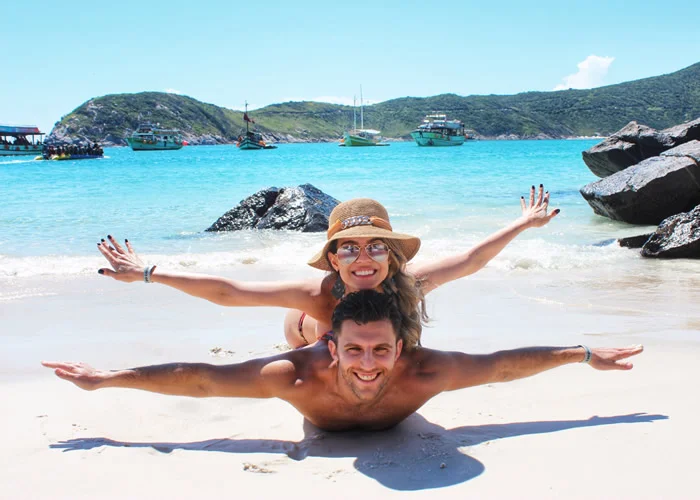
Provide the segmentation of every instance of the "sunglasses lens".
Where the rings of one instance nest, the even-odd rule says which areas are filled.
[[[383,243],[375,243],[366,246],[366,251],[370,258],[377,262],[384,262],[388,258],[389,250],[388,246]]]
[[[337,249],[336,253],[339,259],[344,265],[348,265],[353,263],[359,257],[360,249],[357,245],[344,245]]]

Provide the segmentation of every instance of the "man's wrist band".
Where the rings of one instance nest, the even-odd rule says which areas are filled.
[[[591,359],[592,355],[591,349],[588,347],[584,345],[580,345],[577,347],[583,348],[585,352],[584,359],[580,362],[583,363],[589,363]]]
[[[152,274],[156,267],[156,265],[152,265],[154,266],[146,266],[144,269],[144,282],[147,283],[152,283],[151,278]]]

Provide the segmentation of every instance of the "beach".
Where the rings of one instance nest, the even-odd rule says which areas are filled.
[[[0,387],[6,443],[0,451],[0,498],[190,498],[207,496],[373,498],[415,496],[518,498],[695,498],[694,453],[700,443],[693,425],[700,406],[696,393],[700,347],[700,262],[651,260],[611,243],[616,238],[648,231],[594,216],[577,189],[593,179],[579,158],[592,141],[484,143],[427,153],[407,143],[353,155],[335,145],[289,145],[262,156],[237,155],[225,148],[192,148],[145,157],[113,149],[91,166],[61,165],[48,170],[34,164],[0,163],[0,199],[4,200],[0,238]],[[106,370],[173,362],[235,363],[285,351],[282,308],[225,308],[157,284],[119,283],[95,272],[106,264],[94,244],[109,233],[130,240],[146,262],[164,269],[213,274],[241,280],[303,280],[323,275],[305,263],[321,246],[325,235],[277,232],[204,233],[205,228],[244,197],[271,185],[293,185],[309,181],[342,200],[361,195],[377,198],[387,205],[395,230],[422,237],[417,263],[460,253],[519,216],[519,197],[534,183],[543,182],[562,211],[547,227],[525,231],[479,273],[443,286],[427,296],[430,325],[422,332],[425,347],[479,353],[536,345],[614,347],[644,344],[632,371],[601,372],[577,363],[521,380],[440,394],[393,430],[370,433],[329,433],[313,427],[291,406],[279,400],[174,397],[122,389],[82,391],[40,365],[41,360],[82,361]],[[333,176],[321,175],[332,164]]]
[[[645,344],[631,372],[597,372],[581,363],[515,382],[478,387],[439,395],[394,430],[371,433],[328,433],[312,427],[288,404],[277,400],[245,400],[180,398],[119,389],[84,392],[39,366],[40,359],[79,360],[110,369],[176,361],[227,363],[280,352],[282,311],[273,309],[222,308],[156,285],[121,284],[97,275],[45,285],[56,293],[0,305],[3,327],[2,390],[5,402],[6,445],[0,453],[2,481],[5,498],[186,498],[235,494],[250,498],[318,496],[379,498],[404,494],[458,496],[470,495],[533,498],[693,498],[693,453],[698,443],[693,420],[699,409],[694,386],[700,374],[695,361],[700,351],[696,336],[700,319],[687,302],[686,316],[675,310],[633,309],[621,286],[617,294],[608,279],[605,305],[596,305],[594,293],[570,289],[548,280],[516,275],[505,281],[497,270],[487,269],[472,277],[446,286],[429,296],[433,325],[423,333],[425,346],[470,352],[485,352],[528,345],[566,345],[615,346]],[[668,302],[677,291],[662,287],[657,292]],[[290,279],[315,273],[299,268]]]

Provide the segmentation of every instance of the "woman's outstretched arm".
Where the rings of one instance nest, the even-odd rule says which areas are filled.
[[[233,280],[214,276],[168,271],[155,267],[149,274],[149,282],[163,284],[189,294],[220,305],[231,306],[275,306],[305,310],[311,313],[319,310],[322,279],[305,282],[249,282]],[[123,248],[110,234],[107,242],[103,240],[98,245],[99,250],[110,264],[111,268],[102,268],[97,271],[103,275],[124,282],[143,282],[146,268],[127,239]]]
[[[549,221],[559,213],[559,208],[548,213],[549,195],[540,183],[539,190],[536,197],[535,185],[530,190],[529,203],[521,196],[522,215],[511,224],[491,235],[465,253],[418,265],[411,265],[409,269],[417,278],[423,281],[423,292],[426,293],[446,283],[472,274],[483,268],[486,264],[503,250],[514,238],[527,229],[546,225]]]

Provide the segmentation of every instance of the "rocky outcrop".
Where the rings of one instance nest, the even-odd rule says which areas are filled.
[[[669,149],[694,140],[700,140],[700,118],[693,121],[659,131],[633,121],[600,143],[582,153],[584,162],[597,177],[606,177],[649,158],[657,156]]]
[[[700,141],[693,141],[665,152],[660,156],[647,159],[638,164],[583,187],[580,191],[596,214],[634,224],[658,224],[667,217],[690,210],[700,203],[700,161]]]
[[[249,229],[282,229],[306,232],[320,232],[328,230],[328,220],[330,213],[339,201],[309,184],[305,184],[297,187],[290,187],[280,188],[272,187],[260,191],[241,201],[239,205],[224,214],[210,227],[205,231],[231,231]]]
[[[638,248],[642,248],[645,243],[646,243],[653,233],[644,234],[635,236],[621,238],[617,239],[618,244],[622,247],[631,248],[635,249]]]
[[[675,215],[665,219],[642,247],[641,255],[645,257],[670,258],[700,258],[700,205],[689,212]]]
[[[672,147],[672,141],[670,137],[651,128],[633,121],[600,143],[582,153],[584,162],[596,176],[604,178],[638,163],[650,157],[657,156],[662,152]]]

